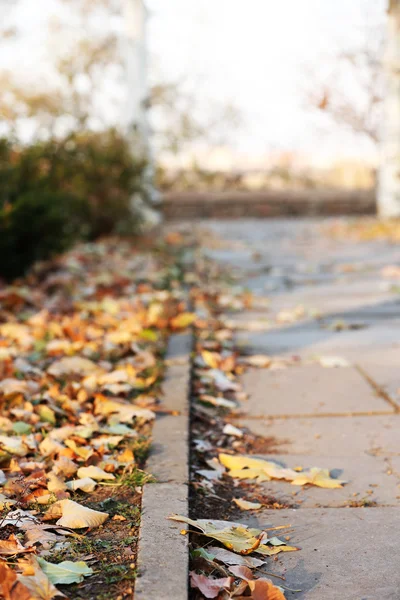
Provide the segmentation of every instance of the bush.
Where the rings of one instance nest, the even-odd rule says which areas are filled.
[[[21,146],[11,140],[0,139],[0,244],[2,252],[0,259],[0,275],[9,278],[20,274],[35,260],[44,259],[53,254],[64,250],[75,240],[83,236],[90,239],[116,232],[134,232],[138,224],[131,210],[131,197],[136,192],[144,193],[142,186],[142,176],[145,165],[143,161],[133,161],[127,142],[115,130],[98,133],[89,132],[76,133],[63,139],[53,139],[36,142],[28,146]]]
[[[42,191],[32,191],[18,197],[14,204],[9,208],[4,208],[0,214],[0,271],[3,277],[9,279],[21,274],[32,264],[36,261],[45,259],[65,250],[78,238],[86,236],[87,208],[86,203],[71,195],[62,192]]]

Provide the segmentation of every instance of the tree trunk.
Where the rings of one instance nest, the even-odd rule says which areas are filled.
[[[387,47],[384,62],[386,81],[386,89],[384,109],[384,119],[382,131],[381,152],[381,161],[378,190],[378,210],[381,217],[387,218],[400,216],[400,0],[389,0],[387,39]]]
[[[130,142],[133,156],[146,159],[148,165],[144,174],[144,195],[136,194],[132,200],[132,210],[138,213],[144,227],[148,229],[159,224],[161,220],[160,214],[152,205],[159,201],[159,193],[154,189],[153,176],[154,172],[150,141],[150,131],[147,114],[149,98],[149,94],[147,78],[147,11],[144,0],[123,0],[124,32],[122,44],[122,50],[125,67],[126,101],[123,109],[122,120],[123,129]]]

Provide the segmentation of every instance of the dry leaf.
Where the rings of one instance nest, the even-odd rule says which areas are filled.
[[[285,468],[275,463],[251,457],[239,456],[235,456],[224,454],[220,454],[219,459],[222,465],[229,469],[229,475],[234,478],[241,479],[257,479],[258,482],[267,481],[274,479],[290,481],[294,485],[304,485],[308,484],[320,487],[333,489],[342,487],[347,482],[330,477],[329,470],[317,468],[315,467],[300,473],[292,469]]]
[[[244,434],[243,435],[243,431],[242,431],[236,427],[230,424],[226,424],[223,429],[223,433],[226,435],[242,438]]]
[[[319,361],[320,365],[326,368],[327,368],[350,367],[351,365],[346,359],[342,357],[332,356],[323,356],[318,359],[320,360]]]
[[[6,600],[35,600],[28,588],[18,581],[16,573],[4,562],[0,560],[0,596]]]
[[[30,560],[20,564],[29,568],[29,572],[31,572],[33,568],[34,575],[17,574],[18,582],[27,588],[31,595],[31,600],[51,600],[56,597],[65,597],[65,595],[54,586],[39,566],[36,558],[30,556]],[[18,597],[14,600],[20,600]]]
[[[86,527],[93,528],[98,527],[106,521],[109,515],[105,513],[87,508],[76,502],[67,499],[54,503],[58,506],[52,510],[61,512],[62,517],[57,520],[57,525],[73,529],[86,528]],[[52,514],[48,511],[49,516]]]
[[[76,356],[71,357],[65,357],[55,362],[48,368],[47,372],[51,375],[58,378],[71,375],[87,376],[99,370],[98,366],[92,361],[86,358]]]
[[[247,555],[253,552],[261,553],[268,556],[276,554],[282,551],[294,551],[299,548],[289,547],[284,545],[270,548],[262,542],[269,543],[266,533],[261,530],[247,527],[239,523],[234,523],[226,521],[201,519],[197,520],[193,520],[183,516],[173,515],[169,519],[180,522],[184,522],[201,530],[205,536],[218,540],[229,549],[242,555]]]
[[[11,556],[23,553],[34,552],[34,548],[32,547],[25,548],[14,534],[11,534],[7,540],[0,540],[0,556]]]
[[[286,600],[283,592],[270,581],[266,579],[257,579],[259,580],[249,581],[248,584],[251,591],[253,600]]]
[[[240,509],[245,510],[258,510],[262,508],[262,504],[258,503],[249,502],[241,499],[235,499],[237,498],[233,499],[233,500]]]
[[[266,368],[270,366],[272,362],[272,358],[266,355],[253,355],[251,356],[245,356],[242,360],[244,363],[250,366],[260,368]]]
[[[86,478],[78,479],[66,482],[66,485],[69,490],[74,491],[80,490],[84,492],[89,493],[94,491],[97,485],[96,481],[88,477],[84,477]]]
[[[88,478],[99,481],[104,480],[114,480],[115,476],[111,473],[108,473],[99,467],[95,466],[90,466],[86,467],[79,467],[77,474],[79,478]]]
[[[193,313],[185,312],[187,313],[182,313],[178,315],[170,320],[170,325],[172,329],[183,329],[193,324],[196,319],[196,315]]]
[[[225,590],[229,591],[234,581],[233,577],[229,577],[214,579],[205,575],[197,574],[194,571],[190,572],[191,587],[199,589],[205,598],[210,599],[217,598],[221,590]]]
[[[66,585],[74,583],[80,583],[84,578],[93,574],[93,570],[83,561],[74,562],[70,561],[63,561],[57,564],[47,562],[47,561],[39,557],[37,560],[41,568],[45,574],[53,584],[62,584]]]
[[[207,547],[207,552],[211,555],[217,560],[225,564],[230,565],[240,565],[249,567],[251,569],[258,568],[264,565],[265,561],[249,556],[242,556],[223,548],[214,546],[210,547]]]

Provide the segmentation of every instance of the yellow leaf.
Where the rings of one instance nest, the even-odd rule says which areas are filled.
[[[219,365],[220,359],[219,355],[216,353],[211,352],[207,350],[203,350],[201,353],[201,356],[205,364],[210,367],[214,369],[217,369]]]
[[[224,454],[219,454],[219,460],[222,465],[229,469],[229,475],[234,478],[239,479],[256,479],[260,482],[274,479],[290,481],[294,485],[304,485],[308,484],[320,487],[333,489],[341,487],[347,482],[332,478],[328,469],[312,468],[299,473],[295,470],[283,467],[276,463],[260,459],[255,459],[251,457],[235,456]]]
[[[170,320],[170,326],[174,329],[183,329],[191,325],[195,321],[196,317],[197,316],[193,313],[185,312],[178,315]]]
[[[90,509],[70,500],[62,500],[56,503],[61,511],[61,518],[59,518],[56,524],[65,527],[73,529],[77,529],[89,527],[90,528],[98,527],[106,521],[109,515],[106,513]]]
[[[233,500],[240,509],[245,510],[258,510],[262,508],[262,504],[258,503],[255,503],[247,501],[240,499],[236,499],[236,498]]]
[[[93,466],[81,467],[78,470],[77,474],[79,478],[89,478],[100,481],[103,480],[111,480],[116,479],[114,475],[105,471],[99,467],[91,465]]]
[[[331,478],[329,470],[315,467],[307,471],[301,472],[303,473],[298,473],[296,478],[292,480],[292,485],[297,485],[299,486],[308,484],[324,488],[332,489],[344,487],[342,486],[347,482],[332,478]]]

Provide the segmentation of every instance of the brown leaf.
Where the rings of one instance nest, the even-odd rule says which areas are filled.
[[[36,558],[31,556],[30,559],[19,562],[19,566],[24,569],[24,573],[17,576],[19,583],[23,585],[30,592],[30,596],[26,596],[26,600],[51,600],[56,597],[66,597],[63,593],[58,590],[41,569]],[[15,595],[15,600],[19,600],[21,599]],[[35,574],[29,574],[33,572]]]
[[[14,534],[11,534],[7,540],[0,540],[0,556],[10,556],[22,553],[34,552],[36,550],[32,547],[25,548]]]
[[[199,589],[205,598],[210,599],[217,598],[221,590],[227,590],[229,591],[234,581],[233,577],[230,577],[215,579],[210,578],[204,575],[197,574],[194,572],[190,572],[191,587]]]
[[[284,594],[270,581],[266,579],[257,579],[259,580],[249,581],[248,584],[252,593],[253,600],[285,600]]]
[[[0,592],[4,600],[33,600],[33,597],[27,587],[17,580],[17,574],[4,562],[0,560]]]

